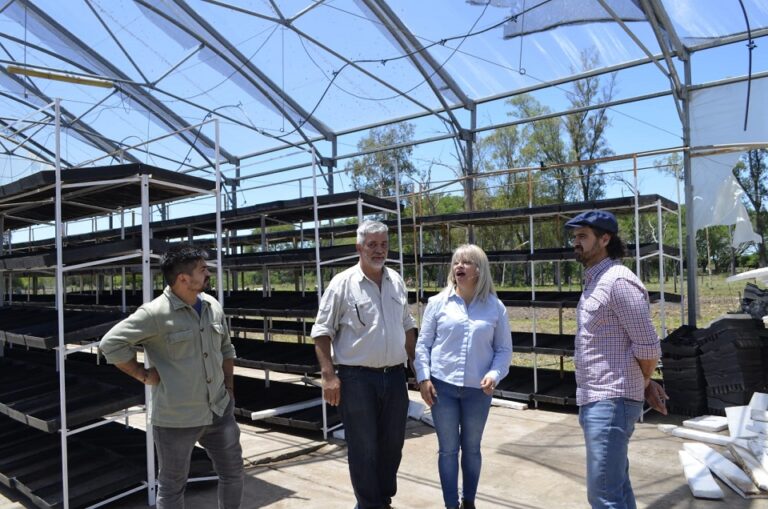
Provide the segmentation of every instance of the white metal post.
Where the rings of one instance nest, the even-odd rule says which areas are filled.
[[[675,175],[677,195],[677,211],[678,233],[678,247],[680,283],[680,303],[681,325],[685,323],[685,300],[686,292],[684,276],[685,272],[684,261],[682,225],[682,213],[680,207],[681,200],[680,181],[678,169],[676,167],[674,175]]]
[[[142,235],[142,280],[143,302],[148,303],[153,299],[152,278],[150,259],[150,222],[149,183],[149,175],[145,173],[141,175],[141,211],[142,221],[141,225]],[[146,440],[148,505],[154,505],[156,498],[154,443],[150,414],[152,399],[151,389],[149,385],[145,386],[146,424]],[[150,367],[148,355],[145,350],[144,355],[144,365],[146,369]]]
[[[56,295],[58,346],[57,356],[59,377],[60,407],[60,429],[62,472],[62,500],[64,509],[69,509],[68,449],[67,444],[67,437],[68,431],[66,401],[66,380],[65,373],[66,345],[64,339],[64,297],[63,260],[62,251],[63,247],[62,208],[61,200],[62,196],[61,162],[60,158],[61,136],[60,109],[60,99],[56,98],[54,102],[55,114],[55,218],[56,264]]]
[[[399,166],[396,158],[395,160],[395,184],[396,206],[396,212],[398,235],[399,258],[400,270],[400,274],[403,279],[405,278],[404,273],[403,251],[402,232],[400,202]]]
[[[219,119],[214,117],[215,139],[215,162],[216,184],[215,192],[216,210],[216,237],[217,259],[217,291],[219,303],[224,307],[224,286],[223,273],[222,250],[221,212],[221,187],[220,156],[220,132]]]
[[[635,244],[636,276],[641,280],[641,266],[640,243],[640,234],[639,230],[640,226],[639,211],[639,200],[637,156],[636,153],[633,157],[633,183],[634,205],[634,222]]]
[[[319,220],[318,200],[317,189],[317,160],[314,147],[311,148],[312,164],[313,203],[314,229],[315,245],[316,267],[316,284],[318,300],[318,305],[322,296],[321,262],[320,255]],[[321,384],[321,393],[323,398],[322,409],[322,420],[323,437],[326,441],[328,437],[327,412],[327,408],[324,396],[324,389]]]
[[[665,272],[664,267],[665,259],[663,239],[662,214],[661,199],[657,200],[657,221],[659,236],[658,243],[659,275],[660,307],[660,315],[661,337],[663,338],[667,337],[666,318],[665,280]]]
[[[532,336],[533,358],[533,372],[534,394],[538,393],[538,356],[536,348],[537,346],[537,309],[534,304],[531,309],[532,311]],[[529,217],[529,253],[533,256],[535,248],[533,215],[530,215],[530,210],[533,206],[533,176],[530,170],[528,173],[528,199]],[[534,302],[536,299],[536,284],[535,280],[536,276],[536,263],[531,255],[530,267],[531,275],[531,297]],[[538,408],[538,399],[534,399],[535,407]]]
[[[121,310],[124,314],[127,310],[126,291],[126,270],[125,265],[121,265]],[[121,240],[125,240],[125,213],[124,209],[120,206],[120,236]]]

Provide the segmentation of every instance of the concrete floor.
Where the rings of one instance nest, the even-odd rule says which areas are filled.
[[[483,441],[484,462],[477,504],[478,508],[587,508],[584,476],[584,446],[575,411],[564,411],[561,407],[521,411],[493,407]],[[300,509],[328,508],[353,509],[355,502],[349,479],[344,444],[337,442],[325,443],[316,436],[303,436],[242,424],[244,452],[248,467],[243,508]],[[744,500],[722,484],[726,497],[723,501],[696,500],[690,493],[679,465],[677,453],[683,440],[662,434],[655,426],[661,422],[679,423],[680,418],[653,416],[647,422],[639,424],[630,446],[631,473],[639,508],[665,509],[670,508],[733,508],[768,509],[768,499]],[[399,473],[399,491],[393,503],[396,508],[442,508],[442,502],[436,463],[436,438],[433,429],[418,421],[409,421],[403,460]],[[190,484],[187,494],[187,509],[216,508],[216,489],[213,483]],[[107,506],[116,509],[138,509],[146,507],[146,494],[136,494]],[[0,492],[0,507],[33,507],[23,500],[6,490]]]

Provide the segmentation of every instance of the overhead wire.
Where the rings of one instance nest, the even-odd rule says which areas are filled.
[[[752,35],[749,18],[743,0],[738,0],[745,20],[748,38],[747,49],[748,47],[748,65],[747,86],[744,125],[743,130],[747,132],[750,101],[752,76],[752,66],[753,50],[757,47],[753,40]]]
[[[520,14],[520,13],[508,16],[499,22],[491,25],[476,32],[471,32],[461,35],[448,37],[431,43],[421,48],[392,57],[387,58],[367,59],[358,59],[345,62],[339,69],[332,72],[332,77],[306,118],[301,121],[294,129],[284,135],[277,137],[281,139],[292,134],[305,125],[321,105],[330,88],[334,85],[336,80],[341,73],[352,64],[379,63],[384,65],[388,62],[409,58],[415,55],[426,51],[435,46],[439,45],[443,46],[448,42],[455,40],[466,40],[467,38],[476,36],[497,28],[510,21],[515,21]],[[408,93],[406,92],[394,96],[390,98],[380,99],[385,100],[401,97]],[[427,78],[408,91],[410,92],[428,80],[430,78]],[[544,0],[534,7],[538,7],[551,1],[552,0]],[[481,14],[473,25],[473,28],[482,16]],[[458,49],[458,46],[451,55],[451,58]],[[482,13],[484,13],[487,8],[487,4]],[[434,75],[437,71],[436,69],[430,77]],[[368,18],[363,18],[369,21]]]
[[[486,3],[481,14],[477,19],[468,33],[461,35],[446,38],[439,41],[434,41],[423,48],[394,57],[382,59],[364,59],[353,61],[356,63],[371,63],[380,62],[386,66],[386,62],[410,57],[417,53],[428,50],[438,44],[443,45],[448,42],[455,40],[460,40],[460,42],[452,51],[449,57],[442,63],[440,67],[444,66],[457,52],[487,61],[488,60],[466,52],[461,49],[462,44],[470,37],[475,36],[494,29],[510,21],[516,21],[518,16],[549,2],[550,0],[546,0],[526,9],[523,3],[523,12],[512,16],[507,16],[501,21],[476,32],[472,31],[486,11],[490,3]],[[345,89],[339,85],[336,79],[350,64],[346,63],[337,71],[336,70],[330,78],[324,71],[323,74],[329,81],[328,85],[318,100],[309,117],[313,116],[324,99],[330,87],[334,86],[343,92],[363,100],[380,101],[398,97],[400,94],[395,95],[388,98],[372,98],[359,95]],[[301,120],[298,127],[287,133],[277,136],[272,136],[265,132],[263,134],[277,140],[286,141],[283,139],[294,133],[308,122],[309,118]],[[625,113],[612,110],[622,115],[674,135],[675,134],[660,127],[646,122]],[[238,70],[236,68],[225,80],[202,92],[190,97],[197,97],[209,93],[222,84]],[[303,48],[314,65],[320,69],[320,67],[311,56],[307,48],[303,37],[299,37]],[[272,35],[271,33],[249,59],[249,61],[260,51]],[[330,5],[326,5],[327,7],[340,10],[349,14],[357,15],[338,7]],[[422,85],[427,80],[425,79],[409,90],[407,93]],[[364,16],[358,16],[372,22],[374,21]],[[751,72],[751,48],[750,49],[750,74]],[[272,28],[272,33],[278,28],[276,26]],[[127,27],[123,27],[126,31],[131,32]],[[747,109],[749,105],[749,95],[747,101]],[[172,99],[165,102],[175,102]],[[493,61],[494,64],[504,66]],[[745,10],[745,19],[748,21]],[[745,114],[745,126],[747,120]],[[743,10],[743,3],[740,1]],[[101,110],[97,116],[101,115]],[[537,79],[529,75],[533,79]],[[434,76],[434,71],[431,76]]]
[[[429,81],[440,70],[448,63],[459,50],[468,37],[476,35],[484,32],[471,33],[482,18],[487,10],[489,4],[486,4],[482,11],[470,28],[468,33],[463,36],[458,36],[460,41],[455,48],[451,48],[451,53],[429,76],[420,80],[417,84],[402,92],[394,95],[382,97],[367,97],[351,93],[336,84],[335,87],[351,96],[364,100],[376,102],[391,100],[401,97],[408,94]],[[314,60],[307,50],[302,37],[299,38],[307,56],[312,62],[324,75],[328,79],[326,74]],[[415,50],[400,57],[381,60],[382,64],[386,66],[386,62],[399,59],[421,53],[421,50]],[[449,39],[443,39],[439,41],[434,41],[426,48],[438,45],[445,46],[445,42]],[[353,60],[352,63],[375,62],[379,60]],[[508,22],[509,18],[506,18],[502,23]]]

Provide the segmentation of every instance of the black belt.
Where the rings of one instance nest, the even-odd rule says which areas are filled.
[[[358,370],[386,373],[404,369],[404,364],[397,364],[397,365],[381,367],[356,366],[350,365],[338,365],[339,368],[353,369]]]

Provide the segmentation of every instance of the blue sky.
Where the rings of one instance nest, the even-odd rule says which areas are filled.
[[[419,108],[347,66],[325,95],[321,95],[332,73],[341,69],[340,61],[270,22],[238,14],[198,0],[188,2],[228,37],[244,55],[332,128],[339,129],[405,115]],[[503,39],[503,26],[483,34],[432,46],[429,51],[470,97],[481,98],[565,76],[578,67],[581,48],[592,47],[605,65],[642,58],[644,54],[617,24],[575,25],[511,40]],[[298,28],[354,59],[372,60],[361,65],[433,108],[438,106],[433,94],[408,62],[392,59],[402,52],[354,1],[328,1],[297,21]],[[210,52],[202,51],[161,82],[185,97],[209,101],[208,106],[277,135],[291,129],[285,119],[268,111],[260,98],[248,93],[241,82],[227,79],[228,71],[212,64]],[[156,78],[188,52],[195,42],[175,28],[154,20],[129,0],[94,1],[96,8],[132,54],[139,57],[148,79]],[[448,36],[467,34],[496,24],[511,12],[508,8],[476,6],[462,0],[392,1],[394,10],[425,46]],[[617,155],[681,145],[681,126],[671,98],[667,97],[617,107],[611,110],[610,146]],[[38,4],[92,47],[102,52],[133,79],[142,79],[82,3],[41,0]],[[683,36],[741,31],[740,10],[719,0],[664,0],[664,4],[687,22],[679,27]],[[133,102],[118,94],[105,102],[105,109],[85,116],[98,128],[120,130],[109,134],[115,139],[138,141],[158,135],[164,131]],[[698,83],[746,74],[747,52],[745,42],[693,55],[693,82]],[[279,183],[308,175],[308,169],[254,178],[245,185],[258,188],[239,195],[240,205],[312,194],[311,181]],[[651,64],[618,73],[616,99],[669,89],[666,78]],[[422,170],[435,160],[434,180],[454,178],[447,166],[457,166],[452,141],[420,146],[413,153]],[[87,110],[103,97],[102,92],[38,80],[38,84],[52,97],[61,97],[76,114]],[[293,149],[245,161],[242,166],[246,175],[309,161],[308,154]],[[272,143],[269,139],[234,129],[232,122],[222,122],[222,143],[239,154],[257,151]],[[641,178],[641,193],[660,192],[675,197],[668,180],[654,171],[644,171]],[[507,121],[507,107],[499,101],[479,108],[478,125]],[[567,108],[566,86],[537,93],[537,99],[555,111]],[[442,122],[430,119],[416,122],[416,138],[427,138],[448,132]],[[764,0],[746,1],[757,27],[768,24],[768,3]],[[163,95],[163,101],[192,123],[201,121],[204,114]],[[13,5],[0,18],[0,30],[35,41],[35,34],[21,31],[19,23],[7,17]],[[183,144],[167,140],[154,145],[182,158],[188,150]],[[289,15],[309,5],[307,0],[282,0],[276,3]],[[649,28],[632,24],[653,53],[659,51]],[[65,140],[63,151],[77,161],[88,158],[72,140]],[[339,153],[353,152],[361,133],[339,139]],[[268,1],[245,0],[237,3],[259,12],[272,13]],[[763,41],[758,41],[754,72],[766,71]],[[43,64],[42,58],[31,51],[23,54],[32,63]],[[200,213],[214,210],[210,202],[191,207]],[[147,162],[174,169],[174,165],[148,157]],[[626,187],[613,186],[611,195],[628,194]],[[349,189],[349,181],[341,177],[336,189]],[[629,167],[628,163],[606,165],[609,170]],[[468,126],[468,112],[455,112]],[[328,156],[330,144],[319,143]],[[212,137],[210,125],[204,131]]]

